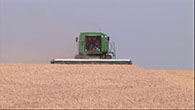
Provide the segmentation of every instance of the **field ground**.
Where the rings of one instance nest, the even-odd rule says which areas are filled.
[[[138,66],[126,65],[63,65],[55,64],[57,65],[45,64],[0,64],[0,108],[174,108],[187,108],[191,109],[194,108],[194,71],[165,70],[152,70],[139,68]]]

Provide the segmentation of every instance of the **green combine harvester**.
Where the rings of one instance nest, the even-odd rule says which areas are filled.
[[[131,66],[132,62],[130,59],[116,59],[116,55],[115,46],[114,42],[110,43],[110,37],[107,35],[103,33],[99,32],[83,32],[85,33],[80,33],[80,36],[76,38],[76,42],[78,47],[78,55],[75,56],[75,59],[53,59],[51,62],[51,64],[130,64]]]

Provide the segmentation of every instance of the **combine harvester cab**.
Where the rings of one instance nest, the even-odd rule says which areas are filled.
[[[114,41],[113,43],[110,43],[110,37],[103,33],[99,32],[83,32],[85,33],[80,33],[79,39],[77,36],[76,40],[78,47],[78,55],[75,56],[75,59],[53,59],[51,62],[51,64],[130,64],[131,66],[132,62],[130,59],[116,59],[116,54]]]

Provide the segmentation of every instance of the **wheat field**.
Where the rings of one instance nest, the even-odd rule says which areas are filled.
[[[141,108],[170,108],[172,109],[183,108],[194,109],[194,71],[174,70],[157,70],[143,69],[135,65],[96,65],[98,64],[90,65],[71,65],[49,64],[0,64],[0,109],[11,108],[67,108],[65,109],[74,108],[88,109],[97,108],[116,108],[120,109]]]

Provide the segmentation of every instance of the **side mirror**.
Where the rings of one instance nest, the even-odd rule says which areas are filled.
[[[78,37],[76,37],[76,42],[78,42]]]
[[[110,39],[110,37],[108,37],[108,42]]]

